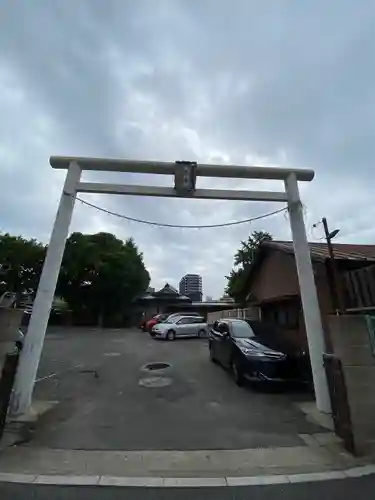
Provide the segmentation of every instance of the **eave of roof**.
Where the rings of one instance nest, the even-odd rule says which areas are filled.
[[[333,243],[332,246],[334,254],[336,260],[341,260],[362,261],[375,262],[375,245],[340,244]],[[309,242],[310,253],[313,260],[324,261],[329,258],[328,247],[327,243],[317,242]],[[280,250],[294,255],[293,241],[268,241],[261,244],[261,247],[266,246]]]
[[[375,245],[336,244],[333,244],[333,251],[336,260],[341,261],[367,262],[370,263],[375,262]],[[261,243],[252,263],[249,269],[245,284],[246,290],[250,285],[251,281],[255,273],[260,266],[264,259],[272,250],[276,250],[293,255],[294,255],[293,241],[274,241],[265,241]],[[325,262],[329,257],[327,243],[321,243],[309,242],[310,253],[312,261]]]

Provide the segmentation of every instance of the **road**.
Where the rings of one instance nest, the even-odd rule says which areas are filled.
[[[135,488],[54,486],[11,484],[0,483],[0,496],[1,500],[88,500],[215,500],[317,500],[367,500],[374,497],[375,485],[375,475],[358,478],[333,481],[326,481],[311,483],[242,487],[231,488],[227,487],[215,488]]]
[[[264,393],[248,388],[238,388],[224,370],[209,362],[206,342],[202,340],[186,340],[171,342],[159,342],[136,330],[119,331],[73,330],[60,329],[49,333],[46,339],[35,392],[36,398],[61,401],[59,405],[40,421],[30,442],[15,448],[2,457],[2,471],[38,474],[64,474],[54,463],[42,470],[41,450],[59,453],[100,453],[99,474],[127,475],[119,460],[121,450],[180,450],[184,453],[194,450],[239,450],[245,448],[259,449],[263,457],[266,450],[272,454],[281,449],[283,465],[288,450],[308,450],[300,436],[323,431],[319,426],[309,423],[293,403],[298,394]],[[203,499],[307,500],[319,498],[323,500],[367,499],[373,496],[375,476],[310,483],[272,484],[267,486],[183,488],[143,488],[100,486],[71,486],[0,483],[0,500],[34,499],[38,500],[57,499],[82,500],[151,499],[198,500]],[[104,472],[104,458],[109,453],[116,455],[117,473],[113,468]],[[169,366],[161,371],[148,371],[145,365],[152,362],[166,362]],[[79,470],[69,460],[70,474],[81,474],[86,465]],[[32,456],[40,457],[34,467]],[[301,462],[301,454],[295,460]]]
[[[173,342],[155,341],[145,333],[137,330],[82,330],[58,330],[47,335],[35,393],[37,399],[61,401],[60,405],[39,423],[30,445],[50,448],[92,450],[180,450],[261,448],[305,445],[299,434],[321,433],[324,429],[307,421],[293,403],[290,394],[269,394],[247,388],[238,388],[224,370],[209,362],[207,346],[204,339],[177,340]],[[145,365],[152,362],[167,362],[168,369],[156,372],[144,370]]]

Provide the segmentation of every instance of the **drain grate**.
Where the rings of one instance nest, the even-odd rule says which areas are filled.
[[[163,370],[169,367],[170,366],[168,363],[162,362],[155,362],[147,364],[146,364],[144,368],[145,370],[152,371]]]

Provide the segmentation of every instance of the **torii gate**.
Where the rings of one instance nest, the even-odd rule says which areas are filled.
[[[40,280],[17,373],[15,387],[10,410],[14,416],[26,412],[30,405],[51,308],[77,193],[98,193],[161,197],[180,197],[192,199],[214,199],[256,201],[286,202],[288,206],[292,236],[311,362],[317,407],[321,412],[330,413],[331,407],[326,376],[323,364],[323,353],[325,349],[324,335],[304,221],[298,186],[298,181],[311,181],[315,175],[313,170],[250,166],[199,164],[192,162],[167,162],[52,156],[49,162],[54,169],[68,169]],[[171,187],[80,182],[82,170],[143,173],[174,176],[175,186]],[[278,192],[240,190],[196,189],[196,176],[219,178],[263,179],[282,180],[286,189]]]

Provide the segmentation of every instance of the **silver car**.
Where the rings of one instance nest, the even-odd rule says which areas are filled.
[[[152,330],[152,334],[155,338],[159,338],[169,340],[173,340],[178,337],[206,337],[208,326],[204,318],[199,316],[179,316],[177,317],[169,318],[164,322],[155,325]]]

